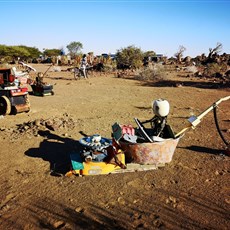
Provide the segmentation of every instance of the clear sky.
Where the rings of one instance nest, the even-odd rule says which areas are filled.
[[[83,53],[94,52],[94,54],[111,53],[115,53],[120,49],[132,45],[139,48],[143,51],[148,51],[152,50],[159,54],[163,54],[169,57],[173,56],[178,50],[180,45],[186,48],[184,55],[194,57],[203,53],[208,54],[210,48],[214,48],[219,41],[223,46],[222,52],[230,54],[230,0],[180,0],[174,1],[136,0],[106,0],[102,1],[98,0],[85,1],[73,0],[13,0],[0,0],[0,44],[7,45],[24,45],[38,48],[41,52],[44,49],[59,49],[63,47],[66,50],[67,45],[74,41],[83,43]]]

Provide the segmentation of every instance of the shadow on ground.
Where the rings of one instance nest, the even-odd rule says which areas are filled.
[[[193,87],[205,89],[214,89],[225,88],[229,88],[230,84],[230,83],[215,82],[201,81],[184,81],[166,80],[159,80],[161,81],[153,82],[142,82],[141,85],[144,86],[161,87],[175,87],[179,86],[186,87]]]
[[[40,131],[37,133],[41,136],[45,137],[45,138],[40,144],[39,148],[32,148],[26,151],[25,155],[36,158],[40,158],[50,163],[50,174],[54,176],[59,176],[63,175],[68,172],[71,168],[70,155],[73,152],[77,152],[81,151],[82,147],[78,141],[70,138],[64,137],[54,134],[49,131]]]
[[[192,146],[184,147],[177,147],[180,148],[190,150],[196,152],[207,154],[218,155],[223,154],[224,150],[216,149],[209,148],[200,146],[190,145]]]
[[[205,194],[196,195],[192,190],[188,193],[182,192],[179,196],[178,191],[171,192],[170,188],[164,188],[161,187],[153,189],[152,193],[155,199],[148,201],[148,205],[143,205],[134,204],[130,201],[126,206],[120,204],[116,200],[114,195],[113,206],[111,201],[109,208],[103,207],[96,202],[83,202],[79,201],[74,204],[66,205],[60,201],[58,202],[49,198],[44,200],[38,198],[27,204],[25,210],[32,215],[31,221],[40,229],[97,229],[116,229],[120,230],[129,229],[219,229],[227,229],[229,221],[229,217],[227,204],[221,205],[216,199],[212,199]],[[20,225],[14,222],[9,222],[7,218],[2,218],[6,225],[19,229],[23,228]],[[213,216],[213,221],[209,223],[202,221],[208,216]],[[20,218],[21,225],[27,223],[28,221],[25,217],[26,215]],[[163,202],[159,198],[163,199],[168,199],[168,197],[172,198],[170,202]],[[140,201],[146,194],[140,194]],[[49,218],[47,218],[47,213],[49,214]],[[210,209],[210,203],[212,206]]]

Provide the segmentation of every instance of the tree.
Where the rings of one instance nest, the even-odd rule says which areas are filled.
[[[0,58],[4,57],[5,55],[6,57],[7,50],[7,46],[5,45],[0,45]]]
[[[68,49],[71,56],[72,57],[74,58],[75,57],[80,53],[80,51],[83,47],[82,43],[80,42],[71,42],[70,44],[65,47]]]
[[[60,55],[61,51],[60,49],[47,49],[42,53],[46,56],[51,57]]]
[[[215,54],[219,54],[217,53],[221,52],[222,48],[222,44],[218,42],[215,48],[211,49],[213,48],[209,48],[209,53],[208,58],[213,58],[211,57]]]
[[[157,60],[156,53],[153,51],[147,51],[142,55],[144,56],[143,60],[143,64],[144,66],[148,66],[149,62],[154,61],[152,60]],[[153,59],[154,56],[155,59]]]
[[[0,57],[4,58],[9,60],[16,59],[19,57],[26,60],[29,58],[38,58],[41,53],[37,48],[33,47],[29,47],[21,45],[19,46],[12,46],[0,45]]]
[[[10,59],[15,60],[19,57],[23,59],[27,59],[30,55],[29,51],[24,47],[16,46],[6,46],[5,53],[5,57],[12,58]]]
[[[132,45],[125,48],[123,48],[117,51],[116,56],[117,66],[124,65],[134,68],[138,68],[142,66],[143,66],[143,61],[142,63],[143,57],[143,53],[140,48],[138,48]]]
[[[178,52],[173,55],[176,57],[176,58],[178,62],[178,63],[182,63],[181,62],[183,55],[183,54],[186,49],[184,46],[179,46]]]
[[[153,51],[147,51],[144,53],[144,57],[151,57],[152,55],[152,57],[156,55],[157,54]]]
[[[28,47],[23,45],[19,45],[21,46],[17,46],[24,49],[28,51],[29,52],[29,56],[27,57],[31,58],[35,58],[40,57],[38,56],[42,53],[37,49],[39,48],[33,47]]]

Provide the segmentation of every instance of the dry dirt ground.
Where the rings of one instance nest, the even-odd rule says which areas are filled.
[[[79,146],[78,140],[85,135],[99,134],[107,138],[111,137],[111,126],[116,122],[123,124],[131,124],[135,127],[134,116],[143,121],[152,117],[151,103],[154,99],[163,98],[167,99],[171,106],[168,121],[176,132],[185,127],[187,118],[192,114],[197,115],[221,97],[230,95],[230,88],[219,88],[220,84],[209,80],[185,78],[173,72],[167,74],[167,81],[154,83],[137,81],[133,79],[118,78],[113,75],[90,76],[88,80],[74,80],[71,72],[54,72],[50,71],[46,81],[54,85],[55,96],[41,97],[30,95],[31,112],[1,117],[0,122],[0,221],[0,229],[134,229],[230,229],[230,157],[224,154],[225,145],[217,133],[212,112],[205,117],[195,130],[188,131],[180,140],[172,160],[169,164],[155,170],[129,173],[78,177],[74,175],[70,177],[63,176],[69,169],[69,153],[78,150]],[[221,128],[226,138],[230,139],[230,100],[221,103],[218,109],[218,114]],[[49,129],[43,123],[48,120],[56,124],[54,131]],[[32,65],[39,71],[45,72],[47,65]]]

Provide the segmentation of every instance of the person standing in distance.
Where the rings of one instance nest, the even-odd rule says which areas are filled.
[[[88,63],[87,62],[87,58],[86,54],[84,54],[81,61],[81,65],[80,68],[83,73],[85,79],[86,77],[87,79],[87,74],[86,70]]]

